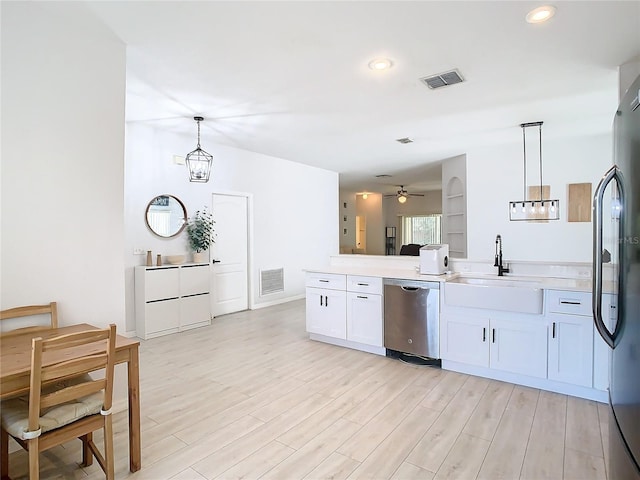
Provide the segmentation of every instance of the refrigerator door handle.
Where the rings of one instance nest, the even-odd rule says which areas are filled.
[[[615,335],[608,330],[602,319],[602,276],[603,220],[603,199],[605,190],[609,183],[615,178],[617,183],[621,204],[624,205],[624,197],[623,186],[620,169],[614,164],[605,174],[600,181],[595,191],[593,203],[593,262],[592,295],[592,307],[595,326],[603,340],[613,349],[615,345]]]

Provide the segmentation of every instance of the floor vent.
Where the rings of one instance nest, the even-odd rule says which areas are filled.
[[[260,272],[260,296],[283,292],[284,290],[284,271],[282,267],[278,269],[262,270]]]
[[[420,78],[420,81],[427,85],[430,89],[434,89],[451,85],[463,82],[464,80],[460,74],[456,69],[451,71],[445,72],[435,75]]]

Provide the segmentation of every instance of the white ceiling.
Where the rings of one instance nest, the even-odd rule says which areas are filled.
[[[91,10],[127,45],[127,120],[196,136],[195,115],[204,116],[202,147],[216,156],[215,144],[224,144],[339,172],[341,185],[356,191],[394,192],[401,183],[411,192],[439,186],[439,162],[476,146],[521,139],[520,122],[545,121],[545,137],[608,131],[618,96],[617,67],[640,55],[640,1],[556,1],[557,13],[547,24],[526,24],[525,14],[543,2],[429,1],[364,1],[220,2],[219,1],[86,2]],[[430,91],[418,78],[458,68],[466,82]],[[366,64],[378,55],[392,59],[394,67],[382,73],[370,70]],[[409,136],[415,143],[404,145],[394,140]],[[394,175],[385,179],[373,178],[378,174]]]

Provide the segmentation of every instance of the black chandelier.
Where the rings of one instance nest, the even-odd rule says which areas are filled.
[[[204,120],[204,117],[197,116],[193,118],[197,122],[198,130],[198,137],[196,149],[186,155],[186,162],[189,172],[189,180],[192,182],[196,182],[205,183],[209,181],[210,173],[213,160],[213,156],[200,148],[200,122]]]

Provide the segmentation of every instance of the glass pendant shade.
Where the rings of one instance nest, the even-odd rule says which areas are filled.
[[[186,155],[185,162],[189,171],[189,180],[192,182],[196,182],[205,183],[209,181],[212,163],[213,163],[213,156],[203,150],[200,146],[200,123],[203,119],[203,117],[194,117],[198,126],[198,141],[196,149]]]

